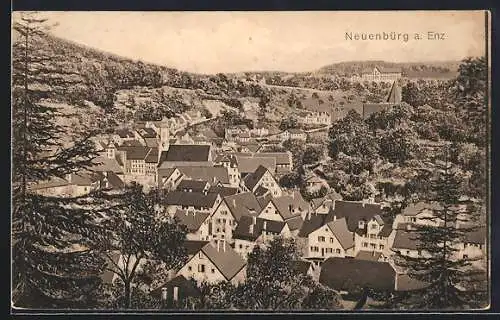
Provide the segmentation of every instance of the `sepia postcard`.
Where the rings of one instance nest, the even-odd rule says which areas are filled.
[[[386,312],[396,310],[427,312],[484,310],[490,308],[490,13],[486,11],[409,11],[139,12],[17,11],[12,13],[12,115],[11,312],[166,312],[334,312],[343,311]]]

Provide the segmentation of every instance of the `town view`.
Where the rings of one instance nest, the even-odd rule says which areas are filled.
[[[15,12],[12,21],[12,256],[11,297],[13,309],[101,310],[120,311],[282,311],[478,310],[489,306],[489,65],[484,41],[478,50],[459,57],[444,55],[435,63],[422,54],[421,61],[381,58],[364,47],[365,56],[344,55],[342,60],[304,71],[246,68],[217,72],[192,71],[170,64],[126,57],[121,52],[80,42],[59,29],[72,23],[71,12],[58,15],[30,12]],[[107,13],[110,23],[89,28],[96,38],[110,30],[113,13]],[[300,56],[316,49],[313,36],[308,51],[290,50],[290,56],[300,64]],[[166,55],[187,55],[179,45],[160,49]],[[222,65],[225,58],[200,49],[199,53]],[[469,13],[470,19],[484,28],[484,13]],[[86,12],[74,17],[75,28],[84,15],[90,25],[93,12]],[[143,37],[158,37],[164,31],[145,28]],[[412,40],[390,45],[411,46]],[[112,43],[134,41],[126,36]],[[256,33],[248,43],[262,41]],[[190,33],[179,26],[179,37]],[[338,30],[340,42],[347,30]],[[149,49],[137,48],[140,55]]]

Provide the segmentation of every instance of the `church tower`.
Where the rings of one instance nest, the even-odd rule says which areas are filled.
[[[160,165],[161,154],[169,150],[169,146],[170,134],[168,124],[166,121],[162,121],[161,125],[160,123],[159,133],[158,154],[158,162]]]

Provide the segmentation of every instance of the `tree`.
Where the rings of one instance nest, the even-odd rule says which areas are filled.
[[[402,304],[411,302],[410,308],[425,309],[436,309],[467,308],[474,307],[478,302],[477,298],[478,292],[468,289],[476,272],[472,268],[470,259],[457,256],[458,248],[464,241],[467,234],[475,229],[476,209],[468,205],[464,211],[460,206],[464,204],[460,199],[462,179],[461,172],[447,162],[436,164],[437,169],[433,172],[434,177],[429,181],[431,187],[425,201],[438,204],[432,211],[432,216],[424,219],[430,223],[420,224],[415,224],[412,232],[417,243],[417,248],[423,253],[416,257],[412,257],[396,252],[396,264],[406,269],[409,276],[425,284],[424,288],[414,292],[420,298],[412,299],[413,295],[403,298]],[[484,292],[487,288],[482,288]]]
[[[96,251],[97,245],[106,235],[106,230],[96,222],[100,215],[105,213],[106,200],[97,193],[79,197],[65,198],[39,195],[30,186],[56,178],[64,178],[68,175],[91,167],[97,155],[90,137],[95,133],[90,130],[71,128],[62,124],[63,114],[56,108],[48,105],[45,100],[53,91],[71,87],[72,83],[68,73],[51,65],[53,58],[40,48],[40,43],[45,40],[48,21],[35,13],[23,13],[15,16],[13,27],[18,36],[13,45],[13,90],[12,94],[13,138],[12,149],[13,161],[12,184],[12,229],[13,243],[12,299],[15,306],[30,307],[91,307],[95,300],[95,291],[101,282],[99,276],[105,264]]]
[[[295,242],[291,239],[285,239],[281,237],[276,237],[264,247],[255,246],[253,251],[248,255],[247,272],[247,278],[245,283],[238,288],[237,305],[239,309],[255,310],[259,309],[264,310],[272,310],[295,309],[299,307],[305,294],[305,288],[311,282],[310,278],[302,274],[298,274],[294,267],[293,261],[299,258],[299,254]]]
[[[409,160],[414,158],[417,147],[417,134],[413,131],[411,127],[405,126],[400,126],[390,130],[380,137],[380,152],[383,157],[394,163],[398,163],[400,165],[404,165]]]
[[[308,146],[304,152],[302,159],[302,163],[305,164],[313,164],[317,162],[322,158],[323,154],[322,149],[316,147]]]
[[[296,172],[291,172],[282,176],[279,180],[279,185],[282,187],[286,188],[290,188],[301,187],[303,184],[303,179],[301,175]]]
[[[366,125],[361,117],[357,112],[350,110],[344,118],[332,125],[329,132],[329,137],[330,141],[329,146],[329,153],[332,158],[337,159],[338,155],[341,153],[351,156],[372,160],[377,157],[378,145],[375,139],[371,135],[367,125]]]
[[[179,267],[186,259],[185,249],[183,245],[187,231],[185,226],[178,224],[175,220],[166,217],[158,203],[158,193],[154,189],[148,194],[144,194],[141,186],[133,182],[119,199],[121,203],[115,215],[105,222],[113,229],[113,234],[104,245],[105,255],[108,260],[108,270],[116,274],[124,285],[123,300],[123,308],[131,308],[132,286],[135,282],[139,266],[147,260],[157,260],[165,264],[168,270]],[[117,251],[120,255],[120,262],[115,262],[110,256]]]
[[[338,293],[331,289],[320,284],[315,284],[305,298],[302,303],[302,309],[319,310],[337,310],[341,308],[341,305]]]
[[[279,129],[284,131],[285,130],[298,127],[298,121],[295,117],[289,116],[288,117],[281,120],[279,127]]]

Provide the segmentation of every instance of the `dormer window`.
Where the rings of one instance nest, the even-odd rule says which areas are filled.
[[[364,229],[365,225],[365,222],[362,220],[361,219],[358,223],[358,228],[363,229]]]

